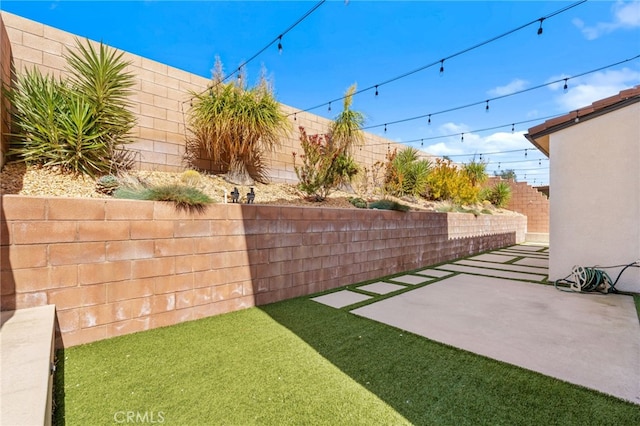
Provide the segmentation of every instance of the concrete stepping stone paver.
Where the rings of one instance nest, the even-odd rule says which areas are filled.
[[[351,311],[354,314],[384,323],[442,343],[515,365],[640,404],[640,327],[632,297],[623,295],[589,296],[558,291],[552,286],[487,277],[460,274]]]
[[[400,285],[382,282],[378,282],[358,287],[358,289],[374,293],[381,294],[387,294],[399,290],[407,288],[408,287]]]
[[[548,268],[549,263],[549,259],[528,258],[524,258],[514,262],[514,264],[521,265],[540,267]]]
[[[478,261],[467,259],[454,262],[456,264],[470,266],[504,270],[509,271],[529,273],[538,274],[548,274],[545,264],[543,267],[539,267],[527,265],[522,265],[517,262],[511,264],[507,264],[487,262]]]
[[[414,285],[424,283],[430,281],[427,277],[423,276],[409,275],[405,275],[396,277],[388,279],[391,281],[399,282],[401,283]]]
[[[469,258],[470,259],[490,262],[505,263],[513,260],[518,257],[513,255],[510,256],[506,254],[485,253],[485,254],[480,255]]]
[[[336,292],[316,297],[311,299],[316,302],[332,307],[336,308],[340,308],[354,304],[371,298],[371,296],[361,294],[346,290]]]
[[[463,265],[453,264],[448,264],[439,266],[439,268],[452,271],[473,274],[483,275],[491,277],[495,277],[519,280],[540,281],[544,280],[547,276],[547,274],[539,273],[541,274],[526,273],[493,269],[488,269]]]
[[[440,278],[450,275],[452,273],[448,271],[444,271],[436,269],[426,269],[419,271],[415,272],[415,274],[424,275],[429,277]]]

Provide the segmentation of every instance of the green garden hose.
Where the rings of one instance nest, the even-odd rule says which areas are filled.
[[[555,281],[554,285],[556,289],[561,291],[586,293],[597,292],[604,294],[619,292],[615,287],[623,272],[630,267],[640,267],[640,260],[629,264],[600,267],[601,269],[596,269],[596,267],[592,267],[574,266],[570,274],[563,278]],[[608,273],[602,270],[603,269],[619,268],[624,267],[613,282]],[[569,284],[569,289],[557,286],[561,283]]]

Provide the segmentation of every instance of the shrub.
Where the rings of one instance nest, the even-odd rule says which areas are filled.
[[[200,182],[201,178],[201,177],[200,173],[194,170],[187,170],[181,174],[181,178],[180,179],[183,184],[190,186],[195,186]]]
[[[209,90],[203,93],[192,93],[193,97],[192,106],[188,113],[189,127],[193,135],[187,144],[187,159],[193,161],[198,150],[202,150],[227,173],[226,177],[230,182],[242,185],[252,185],[253,181],[264,182],[268,180],[267,166],[264,160],[264,153],[279,145],[282,136],[289,132],[289,122],[281,110],[268,81],[263,76],[256,86],[248,88],[243,77],[231,83],[223,83],[222,65],[217,57],[213,80]]]
[[[406,212],[410,210],[409,206],[391,200],[385,199],[380,200],[376,201],[369,204],[369,208],[373,209],[386,210],[393,210],[397,211]]]
[[[65,171],[94,176],[131,166],[133,157],[123,149],[123,145],[131,142],[129,133],[135,123],[135,117],[128,109],[127,97],[131,94],[133,76],[124,70],[128,63],[122,59],[123,53],[118,54],[102,44],[97,52],[88,40],[85,47],[76,39],[78,53],[69,51],[66,58],[71,77],[66,80],[56,80],[50,76],[44,76],[36,68],[16,77],[15,88],[7,91],[7,96],[12,106],[12,120],[13,126],[9,154],[19,161],[59,167]]]
[[[120,187],[120,183],[117,177],[110,175],[106,175],[99,178],[96,182],[96,191],[107,195],[111,195]]]
[[[359,198],[349,197],[348,200],[351,204],[358,208],[364,208],[364,209],[368,208],[368,205],[366,201],[361,198]]]
[[[442,159],[438,158],[427,179],[429,187],[429,195],[432,200],[449,200],[457,204],[470,204],[475,203],[478,199],[480,189],[473,185],[467,174],[448,159]]]
[[[174,202],[178,209],[191,210],[202,210],[213,200],[207,195],[195,188],[187,186],[177,185],[164,185],[148,188],[137,189],[127,188],[123,188],[115,191],[114,196],[118,198],[157,201],[167,201]]]
[[[505,207],[508,203],[511,197],[511,188],[508,183],[504,182],[498,182],[492,187],[487,190],[483,195],[485,200],[489,201],[490,203],[499,208]]]
[[[423,159],[419,159],[418,151],[414,148],[408,147],[399,152],[395,150],[391,153],[387,152],[387,165],[385,177],[385,188],[386,192],[392,195],[400,197],[407,195],[416,196],[422,196],[426,194],[428,187],[428,178],[431,168],[431,164],[429,160]]]

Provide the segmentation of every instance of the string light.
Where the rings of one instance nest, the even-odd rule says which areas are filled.
[[[436,112],[421,115],[389,122],[386,124],[396,124],[410,121],[438,114],[442,114],[472,107],[490,101],[494,101],[514,96],[560,83],[565,80],[563,78],[525,89],[507,94],[494,97],[487,100],[479,101],[460,106],[454,107]],[[631,58],[626,59],[601,67],[566,78],[568,80],[591,74],[629,62],[640,58],[640,54],[639,54]],[[383,125],[380,124],[376,125],[372,125],[361,128],[364,130],[380,127]]]
[[[294,113],[294,121],[297,121],[297,113]]]
[[[567,93],[568,89],[567,78],[565,78],[564,81],[564,85],[563,87],[564,93]]]
[[[278,38],[278,50],[279,54],[282,54],[283,48],[281,41],[282,43],[282,36],[281,34]]]
[[[379,94],[378,89],[378,85],[376,85],[375,88],[375,96],[377,97]]]
[[[431,125],[431,114],[429,114],[428,117],[428,125]]]
[[[384,128],[384,133],[388,132],[387,131],[387,126],[385,123]]]
[[[512,124],[511,132],[514,133],[515,129],[515,123]]]
[[[464,140],[464,133],[461,133],[461,141],[463,144]]]
[[[537,35],[541,35],[543,32],[542,24],[545,19],[544,17],[543,17],[539,19],[540,25],[537,31]]]
[[[489,100],[487,100],[486,103],[485,111],[488,112],[489,112],[489,107],[490,109],[489,104]]]
[[[357,95],[373,89],[377,86],[382,86],[410,76],[416,73],[440,64],[440,75],[444,74],[444,61],[464,54],[491,43],[530,26],[536,23],[555,16],[580,5],[588,0],[580,0],[553,12],[541,18],[536,19],[506,32],[452,54],[437,61],[427,64],[384,81],[376,84],[372,86],[366,87],[355,92],[351,95]],[[305,112],[313,110],[326,105],[326,102],[315,106],[301,110]],[[337,101],[343,100],[345,96],[332,100]]]
[[[328,106],[328,110],[330,113],[332,109],[331,108],[331,102],[329,102]]]
[[[525,148],[524,153],[525,159],[527,156],[527,148],[526,150]]]

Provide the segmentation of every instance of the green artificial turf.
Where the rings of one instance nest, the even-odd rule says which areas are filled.
[[[632,404],[516,367],[452,348],[352,314],[302,298],[72,348],[59,353],[60,360],[56,381],[56,424],[116,424],[126,412],[147,414],[146,421],[174,425],[238,425],[259,424],[356,425],[428,424],[473,425],[485,424],[524,425],[640,425],[640,409]]]

